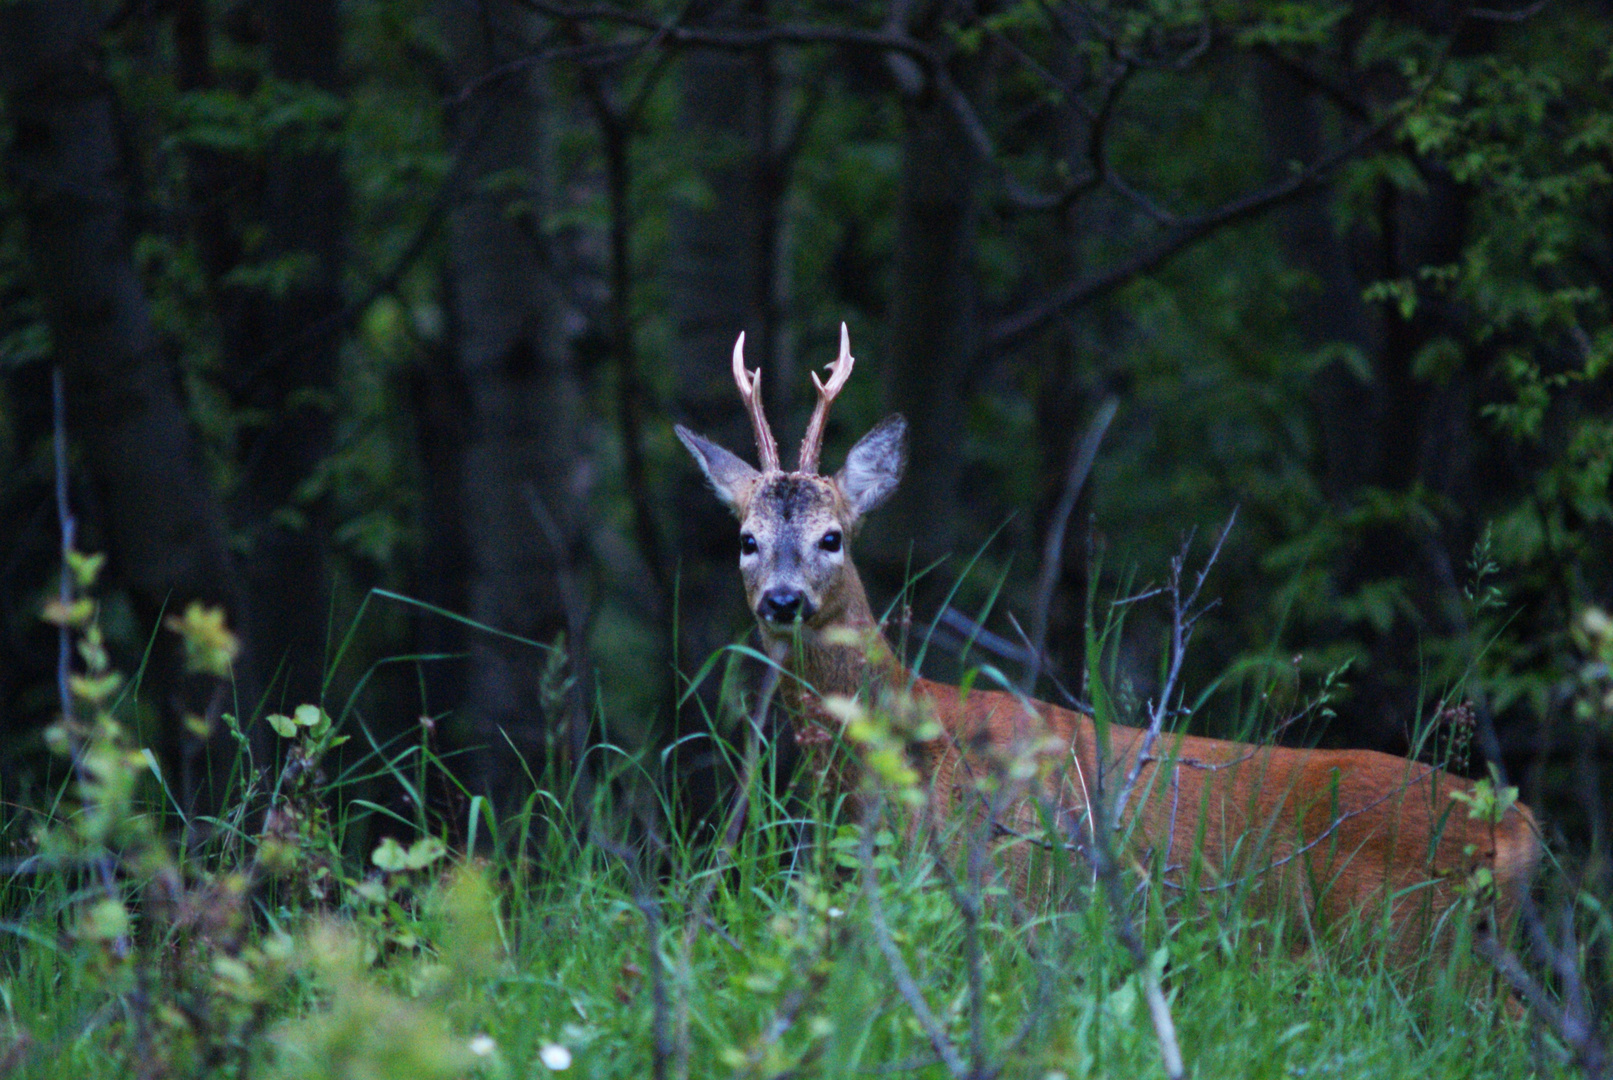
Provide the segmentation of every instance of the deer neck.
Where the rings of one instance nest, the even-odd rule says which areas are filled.
[[[902,671],[874,617],[856,569],[848,564],[845,579],[829,619],[818,627],[789,640],[780,639],[774,657],[788,672],[780,690],[797,723],[814,724],[822,722],[821,700],[831,696],[856,696],[867,688],[871,680],[890,681]]]

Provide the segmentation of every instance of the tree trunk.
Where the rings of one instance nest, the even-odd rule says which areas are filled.
[[[712,197],[708,206],[676,208],[673,215],[672,297],[673,355],[677,377],[675,410],[689,426],[754,461],[753,439],[730,371],[729,359],[738,333],[746,332],[746,366],[763,370],[765,403],[783,447],[789,445],[790,394],[778,341],[775,259],[777,215],[768,205],[761,172],[773,138],[768,70],[752,56],[699,51],[686,57],[681,72],[683,125],[709,162],[702,175]],[[737,572],[737,525],[709,494],[696,469],[679,471],[674,497],[679,578],[678,666],[688,673],[750,626]],[[692,700],[680,721],[686,731],[702,725],[699,703]],[[715,701],[715,678],[700,699],[709,708]]]
[[[143,626],[153,626],[160,612],[180,610],[193,598],[226,605],[232,625],[240,626],[242,604],[227,551],[224,515],[199,462],[177,386],[173,358],[152,325],[146,297],[133,265],[124,169],[110,88],[97,69],[99,32],[96,8],[73,0],[0,5],[0,70],[15,135],[6,160],[26,225],[28,250],[66,380],[68,431],[79,445],[108,521],[114,574],[132,592]],[[204,791],[209,778],[221,784],[228,768],[199,769],[197,741],[183,731],[181,712],[203,712],[215,689],[184,680],[173,635],[164,632],[145,675],[142,692],[164,714],[159,749],[186,801],[212,808],[218,790]]]
[[[907,105],[890,312],[893,405],[910,420],[910,468],[884,516],[882,533],[893,540],[867,555],[883,588],[898,586],[911,543],[914,567],[951,553],[956,539],[964,438],[964,393],[969,358],[975,352],[979,331],[976,273],[977,192],[981,179],[977,157],[951,111],[931,92]]]
[[[468,407],[460,476],[463,506],[439,509],[464,522],[468,616],[491,629],[548,644],[567,626],[558,578],[576,558],[585,471],[579,425],[580,394],[570,350],[560,330],[554,281],[540,223],[547,200],[539,69],[498,70],[508,59],[500,45],[523,39],[528,17],[519,3],[491,2],[481,5],[477,19],[461,6],[445,5],[440,20],[452,50],[451,77],[456,88],[471,87],[453,116],[453,130],[467,164],[448,216],[450,345]],[[522,785],[522,759],[540,775],[548,746],[569,742],[559,727],[565,713],[547,713],[541,685],[546,656],[537,649],[490,633],[471,632],[464,708],[475,740],[482,748],[473,782],[509,808]],[[548,536],[543,517],[548,517],[557,535]]]
[[[1333,343],[1350,345],[1370,356],[1374,348],[1373,320],[1360,295],[1365,284],[1352,269],[1354,258],[1332,215],[1332,191],[1323,189],[1291,202],[1277,212],[1279,235],[1288,261],[1318,284],[1298,324],[1307,344],[1314,348]],[[1348,498],[1370,473],[1373,465],[1374,426],[1371,394],[1350,366],[1338,361],[1319,372],[1313,392],[1323,458],[1320,468],[1327,497],[1337,503]],[[1326,149],[1323,105],[1295,76],[1283,69],[1263,65],[1258,72],[1270,175],[1280,175],[1294,163],[1316,161]]]
[[[241,451],[242,479],[230,509],[238,540],[245,544],[246,613],[261,671],[274,679],[269,706],[280,711],[321,699],[332,584],[329,568],[330,506],[326,493],[310,497],[300,491],[330,451],[338,348],[346,197],[339,156],[335,151],[274,148],[263,163],[209,147],[190,147],[186,153],[191,241],[197,248],[218,313],[225,364],[224,383],[236,407],[264,417]],[[334,2],[275,0],[257,11],[273,77],[315,90],[334,91],[340,83],[340,29]],[[175,74],[182,91],[216,88],[209,6],[202,0],[179,0],[173,11]],[[259,260],[301,258],[307,269],[281,292],[230,282],[249,245]],[[256,730],[260,753],[272,753],[273,733],[261,726]],[[247,236],[262,231],[262,245],[248,244]],[[286,604],[287,595],[306,599]]]
[[[259,411],[268,418],[245,449],[241,493],[233,512],[248,542],[245,570],[254,640],[265,669],[281,676],[272,700],[289,706],[321,699],[332,582],[329,570],[330,495],[306,496],[299,491],[330,453],[338,350],[342,337],[334,321],[341,309],[346,197],[339,156],[334,149],[274,151],[266,166],[261,208],[267,259],[298,258],[309,268],[284,292],[251,291],[227,326],[226,349],[237,406]],[[322,90],[336,90],[340,76],[340,34],[334,0],[275,0],[264,8],[270,68],[276,78]]]
[[[1318,283],[1300,327],[1307,345],[1341,344],[1361,350],[1375,374],[1369,382],[1341,361],[1319,371],[1311,394],[1322,459],[1315,467],[1324,496],[1335,508],[1350,508],[1368,486],[1403,494],[1418,486],[1449,497],[1453,506],[1474,506],[1464,390],[1460,385],[1435,389],[1413,374],[1415,356],[1425,343],[1444,331],[1445,305],[1424,301],[1409,322],[1389,305],[1367,306],[1360,297],[1369,279],[1415,278],[1419,267],[1457,261],[1467,231],[1461,193],[1438,177],[1429,177],[1427,194],[1411,198],[1383,183],[1379,193],[1377,226],[1352,243],[1338,231],[1325,190],[1297,200],[1279,212],[1280,235],[1288,261]],[[1427,688],[1396,674],[1421,671],[1426,627],[1417,616],[1399,615],[1385,634],[1359,628],[1371,657],[1357,669],[1353,694],[1333,733],[1349,743],[1403,754],[1408,749],[1407,734]],[[1399,578],[1408,582],[1424,616],[1438,616],[1440,584],[1430,579],[1426,554],[1430,539],[1414,519],[1364,530],[1333,566],[1340,589],[1347,594],[1380,580]],[[1283,68],[1262,68],[1259,83],[1273,171],[1319,157],[1324,148],[1325,113],[1323,102]]]

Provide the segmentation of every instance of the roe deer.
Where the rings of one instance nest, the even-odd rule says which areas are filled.
[[[926,719],[910,730],[904,754],[936,817],[987,804],[974,777],[1031,773],[1016,798],[990,797],[991,826],[1010,854],[1022,892],[1033,849],[1049,847],[1047,823],[1064,849],[1087,847],[1081,836],[1104,826],[1090,819],[1092,785],[1135,771],[1135,797],[1118,828],[1128,857],[1154,867],[1167,888],[1227,889],[1249,881],[1256,895],[1299,899],[1306,915],[1334,925],[1351,914],[1388,911],[1392,959],[1412,961],[1465,894],[1494,901],[1482,915],[1503,931],[1509,926],[1541,858],[1538,831],[1529,809],[1515,802],[1496,823],[1469,816],[1473,784],[1431,766],[1377,752],[1303,750],[1165,733],[1150,750],[1141,729],[1110,725],[1105,756],[1092,717],[1004,692],[960,689],[916,677],[900,664],[883,640],[849,550],[860,521],[895,490],[905,465],[906,423],[898,414],[881,421],[852,448],[841,471],[831,477],[816,473],[828,408],[853,370],[845,326],[827,386],[812,374],[819,395],[794,471],[784,471],[760,401],[760,373],[745,370],[742,334],[733,350],[733,372],[754,429],[761,469],[679,425],[675,431],[740,524],[739,561],[747,598],[768,652],[785,670],[782,693],[795,735],[820,783],[855,802],[862,766],[838,745],[854,696],[878,696]],[[1040,769],[1003,769],[1015,761],[1039,761]]]

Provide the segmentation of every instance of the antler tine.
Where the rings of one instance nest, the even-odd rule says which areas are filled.
[[[763,471],[776,471],[781,468],[777,445],[764,414],[761,396],[761,371],[748,372],[744,364],[743,349],[745,334],[741,331],[734,347],[732,363],[733,375],[748,411],[754,432],[761,467]]]
[[[798,471],[805,473],[816,473],[829,408],[851,375],[854,363],[849,348],[849,334],[844,321],[841,328],[841,342],[839,355],[834,363],[829,365],[830,379],[826,386],[815,371],[810,374],[818,394],[818,400],[799,451]]]

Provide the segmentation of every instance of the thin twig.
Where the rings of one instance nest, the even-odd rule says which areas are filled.
[[[1117,797],[1111,827],[1119,830],[1130,794],[1171,710],[1170,702],[1175,695],[1194,623],[1203,612],[1194,609],[1209,572],[1217,560],[1237,516],[1236,507],[1223,527],[1185,600],[1180,594],[1181,575],[1191,537],[1185,542],[1181,553],[1173,559],[1169,588],[1172,611],[1172,633],[1166,679],[1150,708],[1150,719],[1136,756],[1129,769]]]
[[[1029,661],[1021,686],[1028,693],[1033,692],[1041,670],[1053,593],[1062,572],[1063,555],[1068,523],[1095,461],[1097,452],[1118,408],[1118,398],[1110,397],[1103,402],[1091,423],[1078,441],[1072,442],[1065,482],[1051,520],[1043,550],[1041,567],[1032,615]]]
[[[769,663],[755,708],[748,715],[745,755],[737,794],[712,864],[689,910],[683,937],[683,952],[686,957],[692,949],[696,933],[705,921],[711,898],[719,881],[730,865],[749,809],[749,797],[759,764],[762,727],[779,683],[779,666]],[[688,995],[682,995],[677,1002],[676,1017],[677,1030],[674,1053],[677,1077],[687,1077],[690,1047],[688,1034],[689,1012]]]
[[[650,37],[634,45],[635,50],[651,43],[680,46],[693,46],[734,51],[746,51],[780,44],[803,45],[829,45],[905,54],[933,68],[940,59],[931,47],[904,34],[849,28],[783,24],[758,28],[705,27],[696,25],[671,25],[651,15],[601,4],[571,7],[542,0],[520,0],[525,6],[549,17],[570,22],[595,21],[611,22],[651,32]]]
[[[834,970],[832,965],[824,962],[832,946],[849,940],[853,929],[843,925],[837,934],[825,934],[824,947],[815,953],[802,949],[790,964],[792,970],[806,972],[805,978],[788,992],[752,1046],[747,1056],[752,1069],[759,1068],[769,1048],[777,1043],[793,1026],[802,1009],[810,1003],[827,984]],[[824,1045],[821,1040],[809,1049],[797,1065],[803,1064],[821,1054]]]
[[[73,601],[73,577],[68,556],[75,550],[76,534],[76,519],[70,508],[68,493],[68,468],[66,442],[65,399],[62,369],[58,366],[52,370],[53,404],[53,443],[55,474],[55,490],[61,542],[60,547],[61,576],[58,597],[62,610],[58,633],[57,685],[63,720],[70,726],[74,721],[74,711],[70,686],[70,669],[72,649],[71,628],[66,617]],[[74,760],[75,770],[81,766],[79,755],[75,749]]]
[[[1561,944],[1553,942],[1545,920],[1532,896],[1525,892],[1517,916],[1530,950],[1539,962],[1546,965],[1559,983],[1563,1001],[1560,1006],[1539,982],[1529,974],[1516,954],[1499,942],[1492,932],[1480,934],[1474,947],[1534,1009],[1536,1014],[1568,1047],[1577,1066],[1592,1080],[1613,1077],[1613,1055],[1602,1035],[1573,930],[1571,906],[1565,901],[1562,914]],[[1495,771],[1500,784],[1507,783],[1507,775],[1492,712],[1482,699],[1476,702],[1475,725],[1479,747]]]
[[[984,961],[980,930],[980,919],[983,908],[983,881],[993,836],[993,827],[1016,788],[1011,784],[1002,784],[989,801],[976,789],[985,805],[977,827],[972,829],[965,856],[965,881],[960,883],[953,871],[933,817],[927,814],[925,830],[938,873],[964,923],[965,968],[969,991],[970,1056],[972,1060],[971,1077],[995,1076],[1002,1070],[988,1067],[984,1020]]]
[[[967,911],[965,903],[971,904],[975,920],[983,907],[984,863],[1000,833],[1000,814],[1010,801],[1010,787],[999,787],[997,798],[988,806],[970,842],[968,896],[964,893],[951,870],[934,818],[926,820],[926,839],[944,883],[960,911]],[[1059,974],[1037,948],[1033,937],[1027,936],[1020,941],[1037,970],[1037,993],[1032,1005],[1022,1018],[1018,1030],[1002,1044],[1000,1057],[1004,1059],[1015,1052],[1034,1031],[1052,1003],[1055,980]],[[977,1048],[984,1045],[979,1019],[983,1012],[984,1000],[974,988],[981,959],[978,933],[967,946],[971,968],[971,1036]],[[1011,888],[999,901],[1008,906],[1013,925],[1023,928],[1031,918]],[[1000,1076],[1004,1066],[987,1069],[983,1053],[975,1055],[976,1076]]]
[[[78,733],[71,686],[72,629],[68,617],[74,601],[76,579],[70,556],[76,553],[76,517],[72,512],[69,495],[64,376],[59,364],[52,371],[53,415],[53,451],[55,475],[55,493],[61,537],[61,577],[58,595],[61,610],[59,614],[57,680],[63,727],[71,749],[72,767],[81,791],[88,791],[91,783],[84,758],[87,745]],[[111,854],[102,854],[93,860],[102,891],[115,902],[120,898]],[[132,946],[129,934],[123,933],[113,939],[112,949],[119,958],[128,957]]]
[[[1538,0],[1522,8],[1514,10],[1479,8],[1469,8],[1459,13],[1463,17],[1486,21],[1518,23],[1526,21],[1543,11],[1550,4],[1551,0]]]
[[[1169,1080],[1179,1080],[1184,1074],[1183,1061],[1172,1016],[1161,986],[1159,976],[1135,928],[1120,879],[1120,865],[1114,850],[1112,833],[1108,830],[1094,827],[1090,830],[1092,842],[1090,847],[1083,847],[1077,838],[1072,845],[1089,859],[1114,921],[1116,936],[1132,960],[1134,969],[1141,981],[1151,1023],[1154,1028],[1163,1066]],[[1093,822],[1104,820],[1101,790],[1095,787],[1089,790],[1088,821]]]
[[[877,945],[890,970],[898,991],[920,1025],[937,1057],[953,1077],[962,1080],[972,1074],[929,1005],[892,936],[884,911],[874,857],[873,840],[883,805],[883,794],[877,794],[868,800],[863,817],[859,853],[865,894],[869,904],[871,924]]]
[[[1516,954],[1501,944],[1493,930],[1485,926],[1475,938],[1475,950],[1495,967],[1513,991],[1525,1000],[1538,1018],[1560,1038],[1569,1051],[1571,1061],[1589,1080],[1603,1080],[1613,1074],[1607,1045],[1600,1035],[1595,1015],[1583,1010],[1583,1002],[1569,1001],[1568,1005],[1560,1005],[1540,982],[1533,977]],[[1568,968],[1573,972],[1570,983],[1584,987],[1575,958],[1571,936],[1561,948],[1549,948],[1550,956],[1545,958],[1554,969]],[[1526,900],[1524,918],[1543,928],[1544,923],[1532,902]]]
[[[624,846],[606,837],[596,829],[590,829],[591,842],[602,850],[621,861],[631,880],[634,902],[645,921],[647,961],[650,969],[652,1006],[651,1029],[651,1063],[653,1080],[666,1080],[668,1065],[676,1054],[668,1029],[670,1008],[665,967],[661,952],[663,922],[659,902],[650,890],[644,873],[633,853]],[[652,820],[646,824],[652,844],[660,848],[661,842]]]
[[[1012,612],[1005,612],[1006,618],[1020,640],[1018,645],[987,629],[976,620],[948,605],[942,609],[931,637],[931,643],[963,659],[970,650],[977,648],[1006,663],[1023,667],[1030,663],[1031,651],[1029,637]],[[1050,681],[1068,708],[1090,714],[1092,705],[1071,692],[1053,672],[1049,658],[1044,651],[1041,657],[1042,677]]]
[[[1068,708],[1090,715],[1093,710],[1092,704],[1074,693],[1052,672],[1048,657],[1044,650],[1039,657],[1039,661],[1044,668],[1040,677],[1048,679],[1059,693]],[[1030,649],[1030,638],[1011,611],[1005,615],[1026,649]]]

